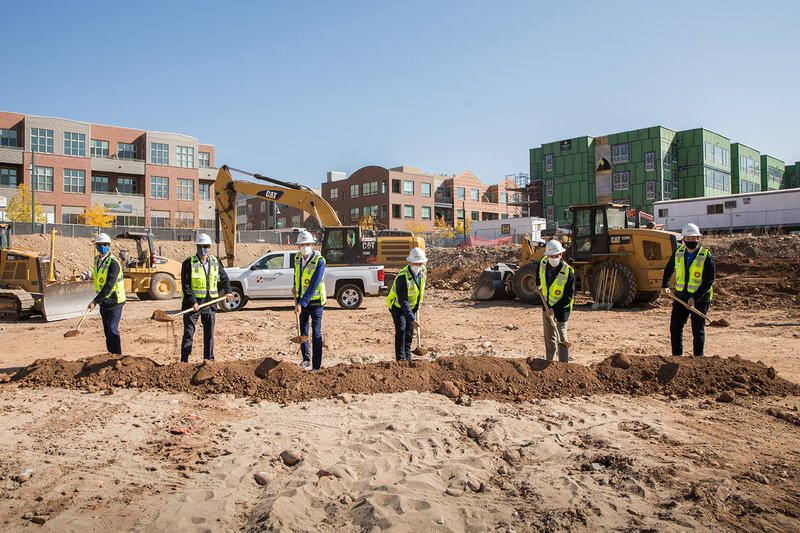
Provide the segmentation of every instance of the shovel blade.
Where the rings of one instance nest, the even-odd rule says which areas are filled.
[[[308,342],[308,337],[306,336],[295,336],[291,338],[291,342],[298,344],[300,344]]]
[[[82,333],[78,330],[70,330],[65,333],[63,336],[68,338],[77,336],[78,335]]]
[[[428,354],[428,349],[423,347],[418,347],[414,349],[413,348],[412,353],[415,355],[420,356],[424,356]]]
[[[150,319],[163,322],[173,322],[174,318],[169,315],[161,310],[155,310]]]

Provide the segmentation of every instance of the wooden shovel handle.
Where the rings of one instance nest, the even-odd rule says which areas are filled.
[[[79,331],[82,324],[90,312],[91,311],[87,306],[87,308],[83,315],[82,316],[76,329],[76,331]]]
[[[706,320],[709,325],[713,322],[708,316],[701,312],[693,306],[689,306],[688,303],[679,298],[670,292],[668,294],[671,298],[680,303],[689,310],[694,313]]]
[[[198,306],[198,310],[220,302],[226,299],[226,296],[223,296],[204,303]],[[179,312],[173,315],[170,315],[171,318],[175,318],[182,315],[189,313],[195,312],[195,310],[191,307],[187,309]]]

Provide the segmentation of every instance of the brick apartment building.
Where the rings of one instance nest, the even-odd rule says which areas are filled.
[[[21,183],[32,187],[37,203],[42,206],[49,223],[76,224],[84,210],[98,204],[116,217],[116,225],[160,227],[212,228],[214,218],[213,183],[216,177],[214,147],[189,136],[88,123],[66,119],[0,112],[0,219],[5,219],[5,206]]]
[[[252,230],[280,229],[306,227],[314,227],[318,225],[309,221],[309,214],[300,209],[272,202],[256,197],[250,197],[238,202],[237,220],[244,220],[241,229]]]
[[[521,208],[513,202],[519,202],[519,193],[512,190],[517,186],[513,179],[505,179],[498,184],[484,185],[472,172],[466,171],[455,176],[447,176],[425,172],[416,168],[404,166],[389,169],[379,166],[368,166],[360,169],[347,178],[342,172],[329,172],[326,182],[322,184],[322,195],[336,210],[343,224],[356,225],[363,216],[372,215],[381,227],[389,229],[406,229],[411,225],[422,225],[426,231],[433,230],[435,217],[441,217],[451,225],[467,216],[472,220],[490,220],[520,216]]]

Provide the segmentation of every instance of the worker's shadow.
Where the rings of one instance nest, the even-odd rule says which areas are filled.
[[[758,322],[751,325],[754,327],[800,327],[800,323],[772,323]]]

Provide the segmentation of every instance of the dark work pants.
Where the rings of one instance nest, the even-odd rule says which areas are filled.
[[[106,342],[106,348],[109,353],[121,355],[121,340],[118,327],[122,314],[124,304],[120,304],[107,307],[100,306],[100,311]]]
[[[193,341],[193,337],[195,332],[198,316],[201,319],[203,331],[204,360],[214,360],[214,329],[216,309],[216,305],[212,305],[201,309],[197,312],[183,315],[184,331],[181,348],[181,362],[187,362],[192,351]]]
[[[312,333],[311,340],[311,350],[309,350],[309,342],[301,343],[301,348],[303,361],[307,361],[311,360],[311,366],[312,370],[317,370],[321,368],[323,342],[321,329],[322,325],[322,321],[323,307],[318,307],[312,308],[304,307],[299,316],[300,322],[300,336],[307,336],[308,332],[309,319],[311,322]],[[309,352],[313,352],[313,359]]]
[[[391,313],[395,328],[395,355],[397,361],[406,360],[411,360],[411,349],[414,333],[413,321],[408,320],[401,310],[392,309]]]
[[[693,352],[694,356],[704,356],[705,320],[685,307],[684,305],[677,302],[673,302],[670,324],[670,328],[672,351],[673,356],[683,355],[683,330],[688,318],[690,318],[693,337]],[[708,311],[709,305],[709,301],[704,301],[695,305],[696,309],[704,314]]]

